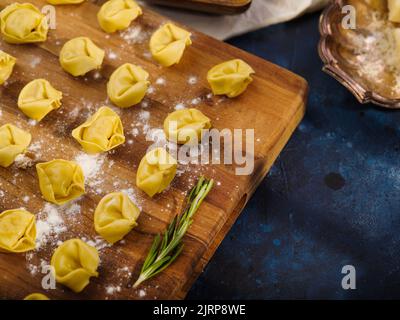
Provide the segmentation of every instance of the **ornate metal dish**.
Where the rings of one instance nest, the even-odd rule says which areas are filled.
[[[388,108],[400,108],[400,54],[393,33],[398,25],[389,22],[387,18],[388,13],[384,1],[360,0],[334,0],[329,4],[320,17],[320,29],[321,39],[319,45],[319,54],[324,64],[323,70],[332,76],[352,92],[360,103],[371,103]],[[356,17],[356,29],[350,29],[343,27],[342,22],[347,13],[342,13],[342,8],[347,5],[351,5],[355,9]]]

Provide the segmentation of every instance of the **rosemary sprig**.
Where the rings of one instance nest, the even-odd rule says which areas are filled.
[[[144,281],[158,274],[168,267],[180,254],[183,248],[183,244],[182,240],[193,221],[193,217],[204,199],[213,187],[214,180],[208,180],[202,176],[196,185],[188,195],[186,208],[181,215],[176,215],[163,235],[158,234],[155,238],[143,265],[139,277],[132,287],[136,288]]]

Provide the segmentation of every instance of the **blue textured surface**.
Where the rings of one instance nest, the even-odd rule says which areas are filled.
[[[188,295],[188,299],[271,299],[314,298],[343,299],[366,298],[400,298],[400,259],[399,255],[400,233],[400,159],[399,155],[400,143],[399,135],[400,111],[389,111],[370,105],[360,105],[348,91],[333,79],[321,71],[322,64],[317,54],[318,32],[318,14],[313,14],[292,22],[266,28],[231,40],[232,44],[300,74],[310,83],[310,95],[306,116],[275,164],[268,176],[262,183],[245,209]],[[355,265],[357,273],[357,290],[343,290],[341,286],[341,268],[347,264]]]

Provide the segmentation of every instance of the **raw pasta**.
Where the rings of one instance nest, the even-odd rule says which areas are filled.
[[[46,295],[39,293],[33,293],[29,295],[24,298],[24,300],[50,300]]]
[[[86,0],[47,0],[48,3],[53,5],[57,5],[72,4],[79,4],[85,1]]]
[[[12,3],[0,12],[0,28],[4,41],[14,44],[44,42],[47,38],[48,28],[47,20],[37,7],[29,3]]]
[[[129,63],[125,63],[113,72],[107,85],[107,92],[110,99],[114,104],[122,108],[130,107],[137,104],[142,101],[147,91],[150,82],[148,81],[149,75],[147,72],[140,67]]]
[[[142,14],[142,10],[136,2],[132,0],[111,0],[104,3],[99,11],[97,15],[98,21],[102,29],[106,32],[110,33],[128,28],[132,21]]]
[[[2,85],[9,78],[12,73],[14,66],[16,62],[16,58],[8,54],[1,50],[0,51],[0,85]]]
[[[108,151],[124,143],[125,139],[122,123],[120,118],[110,107],[102,107],[84,123],[72,131],[72,135],[81,145],[86,152],[91,153],[98,153]]]
[[[177,161],[163,148],[157,148],[148,152],[142,159],[139,165],[136,178],[136,184],[138,188],[142,190],[151,197],[158,193],[160,193],[167,188],[175,176],[177,168]]]
[[[140,211],[125,193],[121,192],[117,192],[106,195],[99,203],[95,211],[94,218],[95,231],[111,244],[113,244],[120,240],[133,229],[137,225],[137,221]]]
[[[249,84],[252,82],[251,74],[256,72],[246,63],[242,60],[238,59],[228,61],[224,62],[215,66],[208,72],[207,79],[210,85],[212,90],[215,95],[226,95],[232,98],[237,96],[244,92]]]
[[[171,23],[167,23],[159,28],[157,31],[155,31],[150,40],[150,50],[154,59],[156,60],[163,66],[169,67],[170,66],[179,63],[182,57],[186,47],[190,46],[192,43],[191,38],[191,33]]]
[[[18,155],[24,153],[29,145],[31,141],[31,134],[11,124],[6,124],[0,127],[0,166],[6,167],[10,166]]]
[[[55,204],[60,205],[79,197],[85,193],[84,178],[83,172],[81,168],[76,162],[59,159],[37,164],[36,167],[39,180],[40,189],[44,199]]]
[[[66,42],[61,50],[59,59],[61,65],[64,70],[74,76],[80,76],[84,75],[90,71],[100,68],[102,64],[104,58],[105,52],[94,44],[89,38],[85,37],[79,37],[70,40]]]
[[[35,79],[27,84],[21,91],[18,98],[18,106],[21,111],[28,117],[37,121],[41,121],[47,114],[54,110],[58,109],[61,105],[62,93],[54,88],[47,80],[43,79]]]
[[[100,261],[97,249],[91,246],[79,239],[70,239],[61,244],[55,251],[51,259],[51,265],[54,269],[56,276],[56,281],[68,287],[75,292],[81,292],[89,283],[91,277],[97,277],[98,275],[97,269]]]
[[[31,213],[23,209],[6,210],[0,214],[0,251],[5,252],[17,253],[29,251],[35,249],[36,231],[35,216]]]
[[[178,110],[169,114],[164,122],[164,131],[168,139],[173,142],[180,144],[196,144],[200,142],[202,134],[202,129],[207,129],[211,128],[211,120],[207,117],[200,111],[196,109],[193,108],[189,109]]]

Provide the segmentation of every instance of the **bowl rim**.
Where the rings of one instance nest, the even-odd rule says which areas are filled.
[[[374,91],[371,91],[362,84],[358,82],[341,66],[339,61],[335,57],[331,50],[331,46],[328,44],[330,40],[334,39],[334,35],[332,31],[332,26],[330,18],[333,13],[337,10],[341,10],[344,5],[344,0],[331,0],[320,16],[319,25],[319,30],[321,37],[318,46],[318,52],[321,59],[324,64],[322,70],[334,78],[351,92],[357,99],[362,104],[372,103],[379,106],[392,109],[400,109],[400,99],[394,99],[385,97]]]

